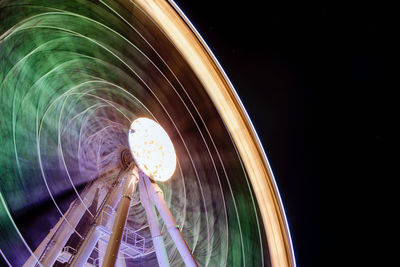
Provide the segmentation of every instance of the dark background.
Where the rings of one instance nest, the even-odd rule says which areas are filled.
[[[393,88],[384,77],[388,70],[384,64],[389,46],[386,8],[365,3],[340,4],[299,2],[294,4],[283,1],[264,2],[244,1],[196,1],[178,0],[177,3],[205,40],[221,64],[237,91],[257,131],[275,175],[288,219],[298,266],[342,266],[344,261],[358,263],[362,260],[373,260],[368,250],[359,251],[361,247],[369,247],[377,253],[372,241],[374,227],[364,231],[364,226],[383,212],[377,202],[377,192],[385,182],[385,149],[389,146],[384,128],[389,114],[393,113],[389,93]],[[366,215],[365,222],[358,221]]]

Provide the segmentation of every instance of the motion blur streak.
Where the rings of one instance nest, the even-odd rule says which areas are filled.
[[[266,161],[234,92],[193,33],[169,4],[161,1],[94,0],[2,0],[0,4],[0,217],[0,265],[22,266],[75,200],[83,204],[84,190],[92,181],[108,172],[119,168],[122,152],[128,149],[128,131],[131,122],[140,117],[150,118],[159,123],[171,139],[176,153],[176,170],[171,179],[159,185],[183,235],[199,266],[288,266],[292,265],[290,245],[283,210]],[[143,206],[137,205],[130,208],[127,224],[131,229],[142,229],[147,223]],[[185,266],[164,225],[160,225],[171,266]],[[128,266],[153,266],[158,263],[155,254],[151,254],[126,262]],[[67,244],[77,243],[84,235],[78,228]],[[90,206],[83,205],[89,217],[94,215],[95,200]],[[133,203],[139,202],[139,193],[134,191]],[[151,241],[150,231],[141,233]]]
[[[151,16],[169,37],[185,58],[199,78],[218,110],[220,115],[223,119],[238,149],[250,178],[254,190],[259,203],[262,216],[264,221],[265,229],[267,233],[271,259],[273,266],[291,266],[295,265],[294,257],[289,233],[283,208],[279,198],[279,194],[273,180],[273,176],[265,158],[262,150],[244,111],[237,98],[222,75],[200,42],[193,34],[182,19],[173,9],[170,5],[163,1],[157,0],[151,1],[139,0],[135,0],[136,3]]]

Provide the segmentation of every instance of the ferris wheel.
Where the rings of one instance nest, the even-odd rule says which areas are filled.
[[[144,204],[143,190],[155,188],[172,217],[190,256],[198,266],[295,266],[294,254],[284,211],[271,169],[253,126],[230,81],[198,32],[173,1],[151,0],[84,0],[62,1],[20,0],[0,2],[0,217],[0,266],[101,266],[108,252],[108,245],[113,237],[113,211],[124,196],[129,198],[115,262],[116,266],[162,266],[156,244],[163,244],[167,266],[184,266],[188,263],[163,216],[163,211]],[[176,169],[167,171],[173,176],[163,180],[154,173],[145,171],[150,165],[139,160],[131,145],[132,122],[144,117],[161,126],[173,144],[174,153],[165,158],[176,157]],[[128,195],[122,191],[134,169],[137,174],[137,183]],[[151,225],[150,214],[159,228],[159,235],[155,235]],[[82,252],[89,245],[89,250]]]

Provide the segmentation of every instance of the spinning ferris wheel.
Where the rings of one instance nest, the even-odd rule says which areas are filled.
[[[72,1],[2,0],[0,4],[0,238],[0,266],[176,266],[295,266],[289,231],[276,184],[264,152],[251,123],[229,80],[203,40],[175,3],[158,0],[76,0]]]

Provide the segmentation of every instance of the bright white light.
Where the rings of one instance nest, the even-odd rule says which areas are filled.
[[[176,167],[176,154],[172,143],[168,135],[165,131],[159,124],[152,120],[147,118],[138,118],[132,122],[129,132],[129,143],[131,152],[138,166],[146,175],[155,180],[160,181],[167,181],[173,174]]]

